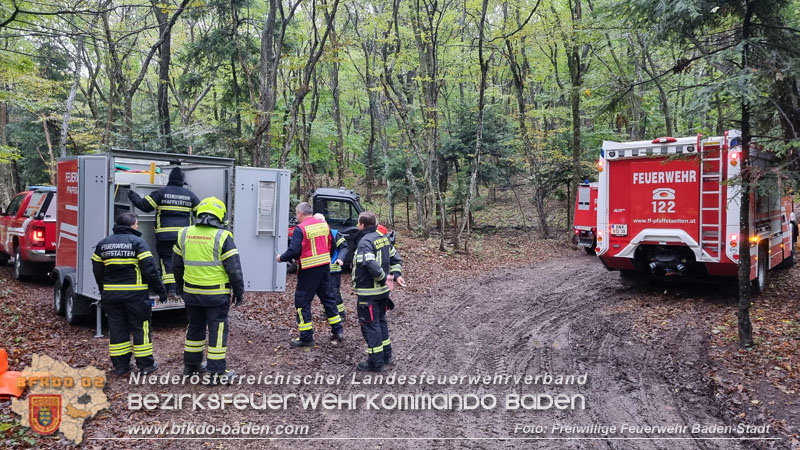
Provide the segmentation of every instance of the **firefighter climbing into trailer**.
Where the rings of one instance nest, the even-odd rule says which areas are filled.
[[[191,190],[184,188],[185,182],[183,171],[180,167],[175,167],[170,172],[167,186],[154,191],[142,199],[133,189],[129,193],[129,198],[133,205],[142,211],[149,212],[156,210],[156,226],[155,230],[157,242],[156,250],[160,259],[162,278],[170,297],[174,297],[176,293],[176,283],[173,271],[172,256],[178,233],[182,228],[191,225],[191,217],[192,211],[201,201]]]

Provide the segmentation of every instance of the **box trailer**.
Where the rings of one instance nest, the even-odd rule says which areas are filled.
[[[100,292],[92,274],[91,256],[97,243],[112,232],[115,217],[123,212],[133,212],[139,217],[139,230],[154,256],[158,257],[155,243],[156,211],[146,213],[135,208],[128,199],[128,192],[132,190],[144,196],[166,185],[170,171],[176,167],[182,168],[188,188],[200,198],[215,196],[228,205],[228,221],[240,254],[246,291],[285,291],[286,265],[274,263],[275,252],[284,252],[287,244],[290,174],[288,170],[234,167],[233,159],[180,154],[126,150],[113,150],[109,153],[62,158],[58,162],[58,193],[54,305],[55,313],[66,315],[68,323],[73,324],[91,313],[92,306],[99,305]],[[151,293],[153,311],[184,308],[181,300],[161,302]],[[101,312],[97,307],[97,323],[99,336]]]
[[[587,183],[579,184],[574,213],[574,232],[578,247],[583,247],[586,253],[594,256],[595,254],[597,231],[597,207],[598,183]]]
[[[750,236],[740,236],[740,222],[741,188],[739,180],[742,151],[739,131],[729,131],[722,136],[703,139],[699,136],[680,138],[661,138],[651,141],[623,142],[604,141],[598,168],[599,173],[597,254],[607,269],[620,271],[624,282],[636,280],[642,275],[655,277],[679,275],[738,277],[739,245],[751,245],[751,276],[756,293],[766,288],[767,271],[778,266],[793,263],[794,257],[791,237],[790,218],[785,208],[780,179],[771,168],[775,167],[774,156],[753,145],[750,151],[750,160],[758,186],[750,195]]]

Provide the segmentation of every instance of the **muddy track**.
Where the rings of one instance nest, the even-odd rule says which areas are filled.
[[[584,424],[588,423],[653,425],[728,424],[703,373],[707,362],[708,332],[687,326],[655,342],[643,342],[632,327],[637,312],[619,312],[615,306],[640,293],[620,286],[617,273],[608,273],[594,257],[570,256],[516,269],[499,269],[489,274],[434,288],[425,296],[412,298],[400,292],[394,297],[398,307],[389,315],[396,364],[387,373],[448,375],[461,374],[588,374],[588,385],[567,387],[533,385],[467,386],[355,386],[348,384],[356,362],[363,357],[363,342],[353,317],[347,317],[345,345],[337,349],[327,342],[328,329],[318,318],[321,308],[315,303],[314,311],[317,346],[307,351],[290,349],[286,344],[294,332],[288,324],[270,322],[245,311],[233,311],[229,365],[243,373],[271,372],[344,374],[344,384],[337,386],[226,387],[231,392],[433,393],[495,394],[500,402],[494,411],[278,411],[182,411],[136,412],[127,414],[125,400],[127,392],[154,392],[149,388],[112,380],[109,389],[114,411],[104,420],[91,422],[86,428],[86,436],[123,437],[126,425],[141,423],[196,422],[209,421],[309,424],[311,441],[249,441],[246,445],[253,448],[372,448],[516,448],[699,449],[781,448],[782,442],[675,440],[604,440],[524,441],[488,439],[526,437],[514,434],[515,424],[541,425],[548,429],[555,423]],[[586,410],[505,411],[502,407],[506,393],[585,394]],[[183,320],[175,314],[159,319],[157,354],[164,367],[174,371],[181,367]],[[245,442],[170,441],[170,446],[196,448],[201,445],[239,447]],[[156,392],[206,392],[210,388],[169,386]],[[375,442],[338,440],[339,438],[416,438]],[[160,448],[163,441],[137,442],[137,447]],[[102,441],[103,447],[128,447],[129,442]],[[97,351],[104,352],[103,342],[96,341]],[[451,440],[427,440],[423,438],[447,438]],[[480,440],[452,440],[466,437]]]

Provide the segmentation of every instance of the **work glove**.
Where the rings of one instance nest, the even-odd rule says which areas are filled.
[[[159,302],[162,303],[166,302],[167,300],[167,294],[166,292],[163,292],[159,293]]]
[[[234,294],[233,297],[233,305],[236,307],[240,306],[244,302],[242,294]]]

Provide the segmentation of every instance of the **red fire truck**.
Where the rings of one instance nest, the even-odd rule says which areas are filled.
[[[586,253],[595,256],[597,223],[597,207],[598,183],[582,183],[578,188],[574,216],[574,231],[578,246],[583,247]]]
[[[604,142],[598,166],[599,175],[597,255],[608,270],[621,271],[622,282],[627,284],[648,277],[683,275],[734,277],[738,275],[739,244],[751,245],[751,279],[756,293],[766,288],[767,271],[778,266],[792,264],[794,260],[790,220],[782,195],[780,179],[772,169],[775,165],[774,156],[753,145],[750,151],[754,178],[758,185],[751,193],[750,236],[740,236],[740,221],[741,189],[737,180],[740,170],[741,144],[739,131],[728,131],[721,137],[660,138],[652,141],[623,142]]]

